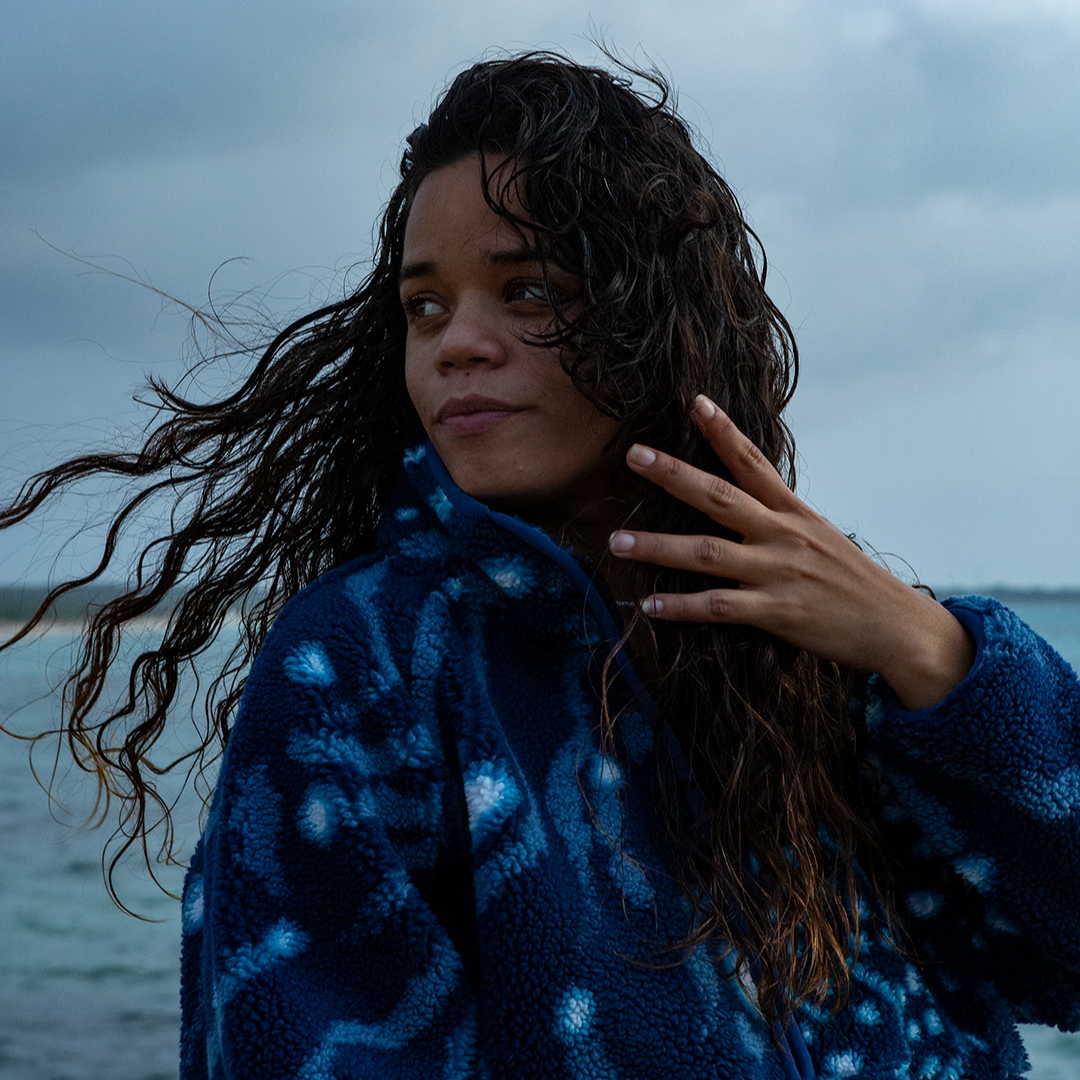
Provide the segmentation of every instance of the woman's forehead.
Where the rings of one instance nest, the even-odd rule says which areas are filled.
[[[528,231],[493,210],[484,197],[479,156],[472,156],[459,162],[436,169],[421,182],[412,201],[404,235],[403,277],[414,276],[411,267],[438,260],[466,260],[495,265],[535,261],[539,254]],[[505,205],[511,212],[520,207],[510,192]]]

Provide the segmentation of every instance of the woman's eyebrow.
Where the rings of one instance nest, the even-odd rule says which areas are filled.
[[[528,263],[538,263],[542,262],[540,250],[533,246],[524,246],[517,248],[489,252],[485,261],[492,265],[518,265]]]
[[[399,273],[398,278],[399,286],[408,280],[420,277],[431,276],[435,271],[435,263],[430,261],[423,261],[403,265]]]
[[[538,264],[542,261],[540,249],[533,246],[523,246],[521,247],[487,252],[484,257],[484,262],[493,266],[532,264]],[[435,274],[437,267],[434,261],[418,261],[403,265],[398,276],[399,286],[408,280]]]

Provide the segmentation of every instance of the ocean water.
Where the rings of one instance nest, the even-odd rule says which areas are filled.
[[[102,882],[101,856],[104,833],[73,828],[70,823],[87,810],[87,787],[79,776],[66,776],[54,787],[69,809],[53,808],[28,768],[25,746],[0,736],[0,1075],[6,1080],[173,1080],[177,1077],[179,905],[150,882],[137,862],[115,875],[122,900],[143,917],[142,921],[121,913],[108,898]],[[63,635],[52,634],[9,658],[0,655],[0,716],[14,716],[19,730],[39,729],[54,715],[54,702],[47,694],[47,680],[62,671],[68,646]],[[1080,1036],[1027,1026],[1022,1030],[1031,1058],[1033,1080],[1080,1080]],[[1011,605],[1080,670],[1080,603],[1015,603]],[[176,814],[179,852],[189,853],[198,835],[198,802],[188,798]],[[183,871],[175,867],[162,869],[162,883],[178,894]],[[42,751],[35,758],[40,773],[46,780],[53,761]]]

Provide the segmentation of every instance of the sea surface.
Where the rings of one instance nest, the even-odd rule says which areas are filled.
[[[53,787],[68,809],[52,806],[28,767],[26,745],[0,735],[0,1076],[5,1080],[173,1080],[177,1077],[179,902],[160,892],[137,861],[117,872],[115,881],[122,900],[144,919],[124,915],[108,898],[102,880],[101,854],[106,832],[72,827],[86,811],[91,790],[80,776],[63,775]],[[70,649],[68,637],[59,630],[12,655],[0,654],[0,713],[22,731],[40,730],[56,718],[56,703],[48,688],[61,674]],[[1080,670],[1080,598],[1008,597],[1014,609]],[[1023,1027],[1034,1080],[1080,1080],[1080,1037],[1038,1027]],[[189,854],[198,836],[199,801],[187,798],[176,813],[178,853]],[[34,758],[41,778],[48,783],[55,747],[40,746]],[[165,867],[158,876],[169,889],[178,894],[183,870]]]

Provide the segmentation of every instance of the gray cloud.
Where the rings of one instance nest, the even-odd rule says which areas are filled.
[[[972,507],[987,494],[964,447],[977,446],[998,473],[1011,469],[1000,440],[987,446],[965,396],[1002,423],[1002,403],[978,397],[989,386],[1014,405],[1015,459],[1038,478],[1048,444],[1062,461],[1080,460],[1080,445],[1065,411],[1015,390],[1032,378],[1066,387],[1080,330],[1080,14],[1069,3],[954,0],[885,3],[704,0],[604,0],[590,9],[594,26],[640,61],[655,57],[680,91],[681,109],[698,128],[741,196],[770,256],[772,290],[798,329],[806,373],[795,413],[812,488],[830,508],[863,506],[878,541],[899,530],[926,569],[962,559],[967,537],[987,524]],[[568,0],[537,6],[490,0],[461,4],[320,0],[303,5],[225,0],[166,5],[9,0],[0,13],[0,364],[8,389],[0,406],[0,456],[17,443],[28,466],[48,424],[105,416],[131,424],[127,402],[144,369],[177,373],[185,321],[149,292],[83,269],[40,243],[33,229],[63,250],[92,257],[198,304],[218,263],[243,255],[216,279],[222,295],[275,282],[267,305],[289,313],[336,288],[343,268],[366,259],[374,217],[392,185],[400,143],[447,77],[490,47],[555,46],[592,59],[588,17]],[[963,490],[971,516],[926,533],[905,532],[872,478],[920,495],[939,520],[945,492]],[[1018,579],[1080,580],[1080,565],[1064,551],[1030,560],[1015,539],[1000,549]],[[1080,478],[1067,471],[1029,484],[1024,499],[1059,506],[1080,504]],[[930,437],[917,419],[927,415],[951,431]],[[877,447],[868,432],[895,432]]]

